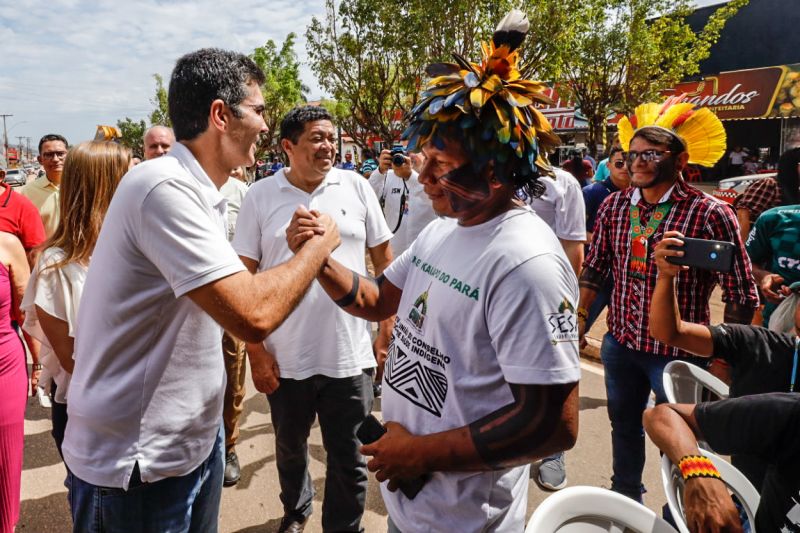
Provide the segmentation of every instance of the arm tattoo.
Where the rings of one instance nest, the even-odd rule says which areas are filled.
[[[729,302],[725,305],[724,312],[724,321],[727,323],[750,324],[752,320],[755,310],[752,308],[743,306],[743,305],[731,302]]]
[[[602,290],[605,281],[608,275],[590,267],[584,267],[579,278],[579,287],[589,289],[598,292]]]
[[[352,287],[348,294],[341,298],[334,301],[338,306],[343,308],[352,305],[355,301],[358,294],[359,288],[359,276],[356,272],[352,272],[353,278],[352,283]]]
[[[560,421],[562,407],[569,393],[570,388],[555,386],[542,386],[509,384],[514,398],[514,402],[495,411],[469,425],[470,433],[478,454],[487,465],[495,469],[503,468],[507,465],[518,463],[519,459],[531,454],[551,438]]]

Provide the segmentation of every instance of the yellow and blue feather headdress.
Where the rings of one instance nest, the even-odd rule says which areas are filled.
[[[517,67],[519,56],[518,48],[524,40],[529,28],[527,17],[518,10],[513,10],[498,24],[490,43],[482,43],[482,60],[480,64],[469,62],[459,55],[453,54],[456,63],[436,63],[428,66],[426,72],[431,78],[421,96],[421,100],[408,114],[407,119],[410,123],[402,137],[408,140],[408,150],[420,149],[429,141],[440,147],[445,137],[461,139],[476,165],[482,167],[491,160],[494,164],[494,174],[503,181],[519,181],[513,177],[537,176],[541,173],[550,174],[551,170],[545,154],[560,144],[560,140],[543,114],[535,107],[535,103],[548,104],[553,102],[543,93],[547,87],[544,83],[523,79]]]

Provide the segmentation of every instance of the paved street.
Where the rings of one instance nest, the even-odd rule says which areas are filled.
[[[263,395],[255,393],[248,374],[248,386],[238,451],[242,468],[242,479],[236,487],[224,489],[221,513],[221,533],[270,533],[276,531],[282,514],[275,464],[273,431],[268,414],[268,403]],[[49,433],[50,427],[49,412],[30,399],[25,426],[26,435],[24,468],[22,482],[22,502],[21,519],[16,531],[36,533],[65,533],[71,530],[65,489],[63,485],[64,469]],[[580,389],[580,429],[577,447],[567,454],[568,484],[610,487],[611,463],[610,426],[607,418],[605,393],[601,366],[585,359]],[[310,439],[311,472],[317,494],[315,511],[307,531],[321,532],[320,507],[324,484],[325,455],[319,430],[315,426]],[[648,440],[645,483],[649,491],[645,496],[645,505],[658,512],[666,501],[661,486],[657,451]],[[371,476],[364,525],[367,533],[386,531],[386,513],[377,484]],[[529,515],[547,495],[531,480],[529,495]],[[590,343],[596,347],[605,331],[605,318],[603,314],[590,332]],[[712,321],[717,324],[723,317],[718,288],[712,296]],[[375,411],[380,419],[380,402]]]

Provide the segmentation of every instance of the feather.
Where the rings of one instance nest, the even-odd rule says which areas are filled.
[[[496,28],[492,38],[495,49],[499,48],[504,45],[508,47],[508,51],[511,52],[520,46],[524,40],[530,26],[527,16],[521,11],[517,9],[512,9],[501,21]]]
[[[618,134],[620,143],[623,150],[627,152],[629,149],[630,142],[633,136],[634,132],[634,127],[633,125],[627,116],[623,116],[619,121],[617,125],[618,129]]]
[[[460,69],[459,65],[451,63],[434,63],[428,65],[425,70],[426,74],[430,77],[433,78],[441,76],[445,76],[454,74],[458,74]]]
[[[477,76],[479,73],[473,65],[457,53],[453,52],[452,55],[460,67],[463,69],[471,72]]]

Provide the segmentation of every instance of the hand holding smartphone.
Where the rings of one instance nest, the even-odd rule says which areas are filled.
[[[686,266],[713,271],[730,272],[733,265],[733,254],[735,247],[733,243],[724,241],[709,240],[685,237],[679,237],[684,242],[683,246],[669,246],[670,249],[684,251],[683,257],[670,256],[666,257],[667,261],[673,264]]]

